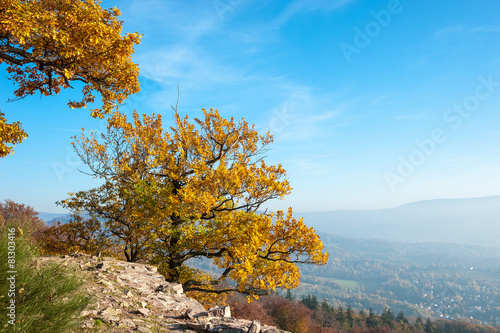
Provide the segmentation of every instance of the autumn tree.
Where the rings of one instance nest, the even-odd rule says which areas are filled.
[[[249,303],[247,299],[243,294],[237,293],[233,293],[227,298],[226,302],[230,307],[232,316],[236,318],[246,319],[251,321],[256,320],[264,324],[271,326],[275,326],[277,325],[271,315],[273,311],[272,305],[274,305],[276,296],[266,296],[260,297],[258,301],[253,302]]]
[[[8,199],[3,202],[0,202],[0,227],[2,228],[6,226],[14,227],[22,229],[25,233],[29,235],[33,241],[38,241],[43,237],[43,233],[46,228],[45,223],[38,216],[38,212],[34,210],[31,206],[15,202]]]
[[[151,241],[150,229],[145,227],[150,221],[151,216],[141,214],[143,197],[136,196],[133,188],[129,188],[127,184],[120,186],[112,181],[107,181],[102,186],[90,190],[77,193],[69,200],[57,203],[73,211],[71,219],[67,224],[55,227],[50,232],[58,238],[65,238],[70,242],[62,242],[63,246],[67,248],[71,246],[76,250],[93,254],[97,251],[110,251],[104,247],[107,235],[107,242],[121,247],[121,251],[125,259],[130,262],[135,262],[141,259],[146,260],[151,259],[151,254],[147,249],[147,242]],[[88,212],[88,216],[82,217],[80,212]],[[97,234],[92,234],[93,231],[99,232],[99,240],[96,239]],[[91,248],[85,246],[88,242],[93,243]],[[82,237],[74,238],[77,233]]]
[[[175,125],[164,130],[161,115],[140,116],[135,112],[131,121],[124,115],[117,112],[109,120],[106,133],[79,137],[74,144],[75,150],[89,168],[90,174],[103,180],[105,184],[99,188],[75,193],[60,203],[76,213],[86,211],[93,217],[103,221],[103,227],[121,241],[124,247],[133,246],[137,253],[136,258],[143,258],[158,265],[169,282],[182,282],[185,290],[220,293],[238,291],[250,295],[265,294],[277,288],[296,288],[299,282],[299,271],[297,263],[325,264],[328,257],[318,236],[313,229],[306,226],[302,220],[292,217],[292,210],[271,212],[258,210],[262,204],[272,199],[282,198],[292,190],[281,165],[269,165],[264,162],[264,155],[273,139],[270,134],[261,135],[243,119],[239,121],[223,119],[216,110],[203,111],[204,117],[193,121],[174,112]],[[209,258],[222,271],[218,277],[204,277],[188,267],[187,261],[193,258]],[[230,280],[231,284],[214,290],[214,286],[220,286]]]
[[[26,132],[22,129],[20,122],[15,122],[8,125],[7,121],[2,112],[0,112],[0,158],[4,157],[12,153],[13,146],[18,144],[24,140],[27,136]]]
[[[94,255],[116,255],[113,239],[109,233],[101,228],[101,223],[95,219],[87,218],[75,214],[72,218],[69,223],[62,223],[59,221],[54,221],[44,230],[42,239],[40,243],[42,251],[47,254],[68,254],[76,251]]]
[[[139,43],[140,35],[136,33],[121,35],[122,22],[117,19],[121,12],[117,8],[107,9],[100,8],[100,2],[95,0],[0,0],[0,64],[5,63],[10,77],[18,86],[14,93],[15,97],[19,99],[39,92],[44,96],[56,94],[65,88],[72,88],[73,82],[82,82],[82,99],[69,101],[68,105],[72,108],[82,108],[95,101],[95,94],[99,94],[102,102],[102,107],[91,110],[91,116],[102,118],[104,114],[111,112],[130,95],[139,91],[138,68],[130,59],[135,45]],[[0,111],[0,158],[12,153],[13,147],[28,136],[19,122],[9,123]]]
[[[306,307],[302,302],[296,301],[291,301],[277,297],[269,298],[268,297],[266,306],[274,322],[280,329],[292,332],[301,333],[318,333],[322,332],[321,327],[313,317],[313,311]]]

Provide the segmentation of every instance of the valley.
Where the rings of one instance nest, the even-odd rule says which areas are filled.
[[[491,324],[500,322],[500,249],[484,247],[439,243],[397,243],[378,240],[356,240],[321,234],[325,246],[331,255],[329,263],[322,267],[301,266],[301,286],[295,291],[297,298],[314,293],[318,299],[326,299],[332,306],[337,307],[341,304],[345,308],[350,304],[354,309],[363,310],[373,308],[375,313],[382,313],[387,306],[395,313],[402,311],[405,315],[449,319],[463,319]]]

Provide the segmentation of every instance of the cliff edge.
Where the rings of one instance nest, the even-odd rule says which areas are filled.
[[[81,313],[81,332],[141,332],[145,333],[160,332],[216,332],[237,333],[241,332],[260,333],[279,333],[284,331],[253,321],[232,318],[230,308],[226,306],[216,306],[207,310],[197,301],[184,295],[181,285],[167,282],[163,276],[159,274],[156,267],[145,264],[120,261],[110,257],[100,258],[79,253],[58,257],[37,257],[39,264],[54,262],[81,271],[86,280],[84,289],[95,298],[90,307]]]

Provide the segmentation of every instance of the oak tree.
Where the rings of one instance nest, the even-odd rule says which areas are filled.
[[[328,258],[318,235],[301,220],[292,217],[292,210],[271,212],[259,211],[261,205],[271,199],[282,198],[292,190],[282,165],[266,165],[263,154],[274,139],[270,133],[261,136],[246,120],[223,119],[216,110],[203,111],[204,117],[193,121],[174,112],[175,125],[164,130],[161,115],[139,116],[135,111],[130,122],[125,115],[117,112],[109,119],[106,133],[85,135],[85,131],[74,143],[75,150],[90,170],[90,174],[103,179],[104,185],[98,188],[73,194],[60,204],[76,213],[86,211],[94,218],[103,221],[103,227],[121,241],[131,260],[142,258],[158,265],[169,282],[182,282],[185,290],[220,293],[238,291],[251,295],[264,294],[277,288],[296,288],[299,282],[299,269],[296,263],[325,264]],[[211,278],[203,277],[187,265],[192,258],[209,258],[220,270],[220,276]]]
[[[8,123],[2,112],[0,112],[0,158],[4,157],[12,153],[13,147],[21,142],[27,137],[27,133],[22,129],[20,122]]]
[[[102,107],[91,110],[91,116],[102,118],[104,114],[111,112],[130,95],[139,91],[138,68],[131,60],[134,47],[140,40],[140,35],[136,33],[121,35],[122,22],[117,19],[121,12],[116,8],[102,9],[98,0],[0,0],[0,64],[5,64],[11,79],[18,85],[13,95],[18,99],[40,92],[44,96],[56,94],[65,88],[72,88],[73,81],[82,83],[82,99],[69,101],[68,105],[72,108],[82,108],[95,101],[95,94],[99,94],[102,102]],[[28,136],[19,123],[7,123],[4,114],[0,113],[0,158],[12,153],[12,147]]]

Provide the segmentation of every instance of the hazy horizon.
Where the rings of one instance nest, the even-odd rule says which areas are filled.
[[[364,211],[368,212],[373,211],[388,210],[404,206],[420,203],[435,201],[459,200],[469,200],[489,198],[500,198],[500,195],[493,195],[489,196],[481,197],[457,198],[441,198],[422,200],[409,202],[401,204],[395,206],[385,207],[374,209],[349,209],[345,210],[343,209],[329,210],[307,211],[298,211],[294,210],[294,214],[300,215],[302,213],[323,213],[343,211]],[[38,211],[39,213],[52,214],[66,214],[66,212],[41,211]],[[8,199],[10,198],[5,198]]]
[[[261,132],[270,131],[276,138],[266,158],[268,163],[283,165],[294,191],[282,201],[275,200],[262,207],[273,210],[291,207],[297,212],[385,209],[423,200],[496,196],[500,194],[500,112],[500,53],[498,16],[500,3],[490,0],[477,4],[462,0],[451,3],[400,0],[362,2],[354,0],[324,1],[293,0],[269,3],[252,1],[200,1],[196,2],[139,0],[105,1],[100,6],[120,8],[125,32],[138,32],[145,35],[132,58],[140,67],[141,92],[130,97],[119,110],[129,115],[135,108],[140,113],[161,113],[166,127],[172,124],[172,107],[177,101],[177,86],[180,90],[179,112],[192,118],[201,116],[201,108],[217,108],[223,117],[245,118]],[[0,82],[0,108],[9,122],[20,121],[30,137],[15,148],[15,154],[0,160],[0,198],[27,204],[42,212],[64,212],[54,202],[68,198],[67,193],[91,188],[101,183],[77,170],[86,170],[72,150],[69,137],[80,134],[81,128],[103,130],[106,122],[89,117],[89,109],[70,110],[65,103],[79,93],[78,85],[53,97],[32,96],[11,103],[14,88],[2,64]]]
[[[420,201],[414,202],[391,208],[375,210],[343,210],[308,212],[294,212],[294,218],[303,218],[307,226],[314,227],[316,231],[330,235],[352,239],[378,239],[391,242],[413,243],[432,242],[480,246],[492,246],[500,248],[498,237],[500,233],[500,225],[498,221],[500,214],[500,195],[478,198],[444,199]],[[67,215],[44,212],[40,212],[40,218],[47,222]]]

